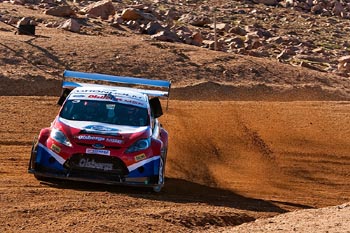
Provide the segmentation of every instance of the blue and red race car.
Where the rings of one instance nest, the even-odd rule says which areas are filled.
[[[73,180],[110,184],[119,184],[152,187],[154,191],[159,192],[163,186],[168,143],[168,134],[157,119],[163,114],[159,97],[169,97],[171,83],[168,81],[106,75],[105,74],[87,73],[72,71],[64,71],[63,91],[59,103],[62,107],[50,127],[42,129],[38,137],[33,144],[28,171],[41,181],[50,178]],[[79,83],[74,80],[92,80],[96,82],[108,82],[109,85],[103,84]],[[131,84],[140,86],[152,86],[154,90],[127,87],[123,87]],[[118,84],[123,86],[112,86],[111,83]],[[73,77],[74,81],[65,81]]]

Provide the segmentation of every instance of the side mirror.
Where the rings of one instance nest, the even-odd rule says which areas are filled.
[[[61,93],[61,95],[57,103],[58,105],[62,106],[62,105],[66,99],[69,94],[70,94],[71,90],[66,88],[64,88]]]
[[[150,104],[151,110],[153,114],[154,118],[158,118],[163,115],[163,113],[161,105],[159,98],[156,97],[149,100]]]

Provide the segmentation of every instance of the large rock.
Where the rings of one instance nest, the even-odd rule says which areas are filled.
[[[17,27],[24,25],[32,25],[36,26],[37,24],[33,18],[31,17],[24,17],[20,19],[17,23]]]
[[[320,14],[325,11],[325,10],[322,4],[316,4],[318,5],[313,5],[315,6],[311,7],[311,12],[315,14]]]
[[[34,19],[33,19],[30,17],[24,17],[18,21],[17,24],[17,33],[20,35],[35,35],[35,27],[37,24]]]
[[[111,0],[105,0],[94,3],[93,3],[82,9],[83,12],[91,16],[96,17],[100,17],[103,19],[108,19],[109,16],[115,14],[115,9],[113,5]]]
[[[133,20],[133,21],[138,20],[142,18],[142,16],[141,12],[137,9],[131,8],[127,8],[122,11],[121,17],[126,21]]]
[[[172,42],[179,42],[180,40],[178,36],[174,33],[169,30],[164,30],[162,31],[161,31],[156,34],[151,36],[152,38],[153,39],[161,41]]]
[[[332,8],[332,13],[337,16],[343,16],[345,12],[345,10],[341,3],[337,1],[336,1],[333,10]]]
[[[69,19],[67,20],[60,25],[59,28],[73,32],[78,33],[80,32],[81,26],[76,20],[72,19]]]
[[[188,23],[194,26],[202,27],[206,25],[211,23],[211,19],[205,16],[198,16],[190,14],[185,14],[180,17],[179,21],[186,23]]]
[[[343,73],[350,73],[350,55],[346,56],[344,56],[338,59],[338,71],[342,72]]]
[[[45,14],[50,15],[61,17],[68,17],[75,14],[74,10],[69,6],[67,5],[63,6],[59,6],[53,7],[45,11]]]
[[[26,1],[24,0],[10,0],[10,3],[17,5],[24,5]]]
[[[141,28],[142,32],[149,35],[153,35],[163,30],[164,30],[164,29],[160,23],[156,22],[149,22],[147,25],[143,26],[141,26]]]
[[[260,4],[271,5],[277,5],[278,3],[278,1],[276,0],[254,0],[254,2],[259,4],[260,2]]]
[[[228,32],[231,33],[242,36],[245,36],[247,33],[248,32],[244,29],[238,26],[237,26],[230,28]]]
[[[203,43],[203,37],[201,33],[202,32],[197,31],[199,32],[194,32],[192,35],[192,44],[197,46],[201,46]]]
[[[220,31],[225,32],[229,31],[230,27],[227,23],[218,23],[215,25],[216,24],[212,24],[211,23],[210,28],[214,29],[216,26],[216,30]]]
[[[215,41],[213,40],[203,40],[203,46],[210,49],[211,50],[215,50]],[[221,41],[217,41],[216,46],[216,50],[218,51],[223,50],[223,42]]]

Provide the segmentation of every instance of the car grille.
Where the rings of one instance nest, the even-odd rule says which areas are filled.
[[[117,150],[122,148],[118,146],[117,146],[107,146],[103,148],[106,149],[114,149]],[[78,145],[86,147],[92,147],[93,145],[94,144],[80,143],[75,143]]]
[[[129,173],[127,168],[123,161],[117,157],[101,155],[91,154],[75,154],[65,162],[64,166],[69,170],[70,174],[80,174],[104,176],[124,176]]]

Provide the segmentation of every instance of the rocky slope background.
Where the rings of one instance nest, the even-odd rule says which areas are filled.
[[[17,77],[19,84],[35,78],[58,78],[64,69],[74,69],[90,72],[106,72],[119,75],[144,76],[151,78],[165,78],[172,81],[175,86],[191,86],[206,82],[213,94],[219,89],[225,91],[229,99],[236,98],[251,99],[258,92],[264,93],[259,98],[266,99],[349,99],[349,48],[348,35],[350,28],[349,14],[350,8],[348,1],[278,1],[274,0],[258,1],[170,1],[81,1],[37,0],[12,0],[2,2],[0,10],[1,31],[8,41],[7,46],[2,46],[1,50],[5,57],[0,60],[1,63],[16,70],[18,63],[29,63],[27,71]],[[23,33],[17,29],[21,25],[36,25],[36,37],[23,39],[12,35],[13,32]],[[70,47],[69,42],[76,39],[85,42],[76,47]],[[95,38],[100,38],[103,47],[89,44]],[[6,70],[0,74],[6,78],[17,76]],[[27,90],[20,94],[26,95],[37,94],[41,91]],[[63,47],[58,44],[63,34],[67,41]],[[174,92],[174,96],[184,96],[180,89]],[[35,45],[36,54],[26,52]],[[118,41],[113,41],[107,36],[118,37]],[[129,43],[127,49],[121,42]],[[174,66],[182,68],[174,72]],[[221,87],[227,84],[232,88]],[[6,56],[11,53],[17,56]],[[22,47],[18,52],[13,51]],[[239,93],[233,96],[232,92]]]
[[[350,30],[350,2],[342,1],[303,0],[305,1],[287,0],[280,1],[276,0],[229,1],[229,3],[222,1],[162,1],[158,0],[152,1],[86,1],[32,0],[11,0],[10,3],[23,5],[30,9],[42,11],[46,15],[61,17],[61,19],[51,20],[44,17],[35,17],[31,19],[20,20],[20,16],[6,12],[2,12],[1,21],[10,24],[35,24],[40,23],[48,27],[63,28],[77,33],[94,34],[104,29],[88,24],[93,23],[98,19],[113,27],[118,31],[127,29],[132,32],[150,35],[152,39],[161,41],[178,42],[213,49],[230,53],[272,58],[284,63],[305,67],[323,72],[330,72],[347,77],[350,70],[349,60],[349,42],[347,36]]]

